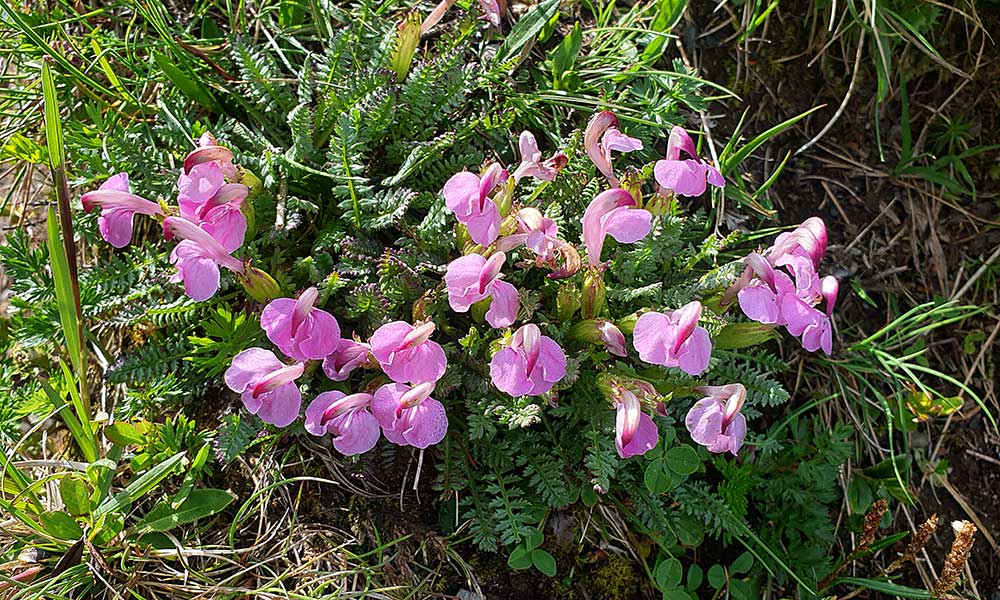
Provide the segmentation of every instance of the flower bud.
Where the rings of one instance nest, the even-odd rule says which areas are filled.
[[[671,214],[676,206],[675,195],[670,191],[660,186],[656,193],[650,197],[643,207],[655,217]]]
[[[761,344],[775,337],[775,325],[752,322],[748,323],[729,323],[712,339],[715,349],[739,349]]]
[[[255,300],[261,303],[265,303],[283,296],[279,285],[269,274],[262,270],[252,266],[247,265],[243,274],[237,274],[237,278],[248,294]]]
[[[493,200],[502,219],[510,215],[512,207],[512,200],[514,189],[516,183],[513,178],[507,178],[497,193],[493,196]]]
[[[579,292],[578,288],[573,284],[567,283],[558,290],[556,301],[558,318],[562,321],[569,321],[581,306]]]
[[[626,173],[621,179],[620,187],[630,193],[635,202],[635,207],[643,207],[642,180],[639,173],[632,168],[628,168]]]
[[[594,319],[601,313],[605,305],[606,289],[601,271],[593,268],[588,270],[584,277],[581,299],[581,313],[585,319]]]
[[[626,356],[625,339],[623,334],[613,322],[603,319],[594,319],[579,322],[570,329],[570,335],[576,339],[598,345],[602,345],[610,353],[622,357]]]

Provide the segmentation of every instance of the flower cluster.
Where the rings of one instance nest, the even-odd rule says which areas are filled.
[[[261,313],[261,325],[270,341],[293,362],[288,364],[278,359],[273,352],[262,348],[250,348],[237,354],[225,374],[226,386],[241,395],[245,409],[277,427],[288,426],[298,418],[302,403],[302,394],[295,382],[305,372],[308,361],[322,360],[323,371],[333,381],[344,381],[359,367],[379,367],[392,382],[384,384],[372,394],[364,392],[349,394],[339,391],[329,391],[318,394],[305,409],[304,427],[308,433],[318,436],[332,435],[334,448],[347,456],[371,451],[382,433],[392,443],[424,448],[442,441],[449,423],[443,405],[429,396],[448,365],[441,345],[429,339],[436,329],[432,321],[416,326],[400,321],[389,323],[375,331],[367,344],[341,337],[341,330],[335,316],[315,306],[320,293],[314,286],[302,292],[297,299],[279,298],[270,302]]]
[[[827,235],[824,222],[816,216],[808,219],[793,231],[780,234],[772,246],[761,253],[752,253],[744,259],[745,271],[728,294],[736,293],[740,307],[746,316],[755,321],[765,324],[784,325],[790,334],[801,339],[803,347],[810,352],[821,348],[826,354],[832,353],[832,333],[831,318],[839,288],[838,280],[832,276],[819,277],[817,270],[826,251]],[[825,301],[825,311],[819,311],[816,306]]]
[[[610,186],[591,199],[580,217],[581,240],[569,242],[543,206],[529,206],[514,193],[527,177],[551,183],[567,165],[567,156],[559,151],[544,159],[534,135],[526,130],[519,135],[520,162],[510,175],[506,166],[492,161],[478,173],[464,171],[454,174],[442,188],[443,201],[459,222],[456,238],[464,254],[448,264],[442,281],[450,308],[499,330],[488,365],[494,388],[513,397],[545,397],[552,403],[567,372],[567,355],[557,339],[596,345],[619,360],[630,358],[628,332],[635,355],[645,363],[678,370],[693,378],[702,377],[712,362],[713,341],[708,328],[700,324],[706,307],[697,299],[665,311],[647,307],[631,315],[611,315],[605,300],[604,278],[612,263],[602,261],[608,235],[621,244],[632,244],[657,233],[655,220],[635,175],[620,179],[612,166],[613,153],[641,152],[644,143],[621,132],[617,116],[606,110],[592,116],[582,137],[587,155]],[[252,296],[266,305],[260,314],[260,325],[283,359],[264,347],[239,351],[225,374],[225,384],[241,397],[246,410],[273,425],[284,428],[299,419],[304,399],[297,381],[315,368],[346,389],[319,392],[304,410],[304,430],[315,436],[331,435],[334,448],[347,456],[371,450],[382,436],[394,444],[424,448],[439,443],[449,430],[445,406],[431,396],[449,365],[443,347],[431,339],[437,329],[433,321],[384,323],[365,341],[344,337],[336,317],[317,306],[321,292],[312,286],[294,298],[282,297],[271,276],[234,257],[251,230],[245,212],[255,177],[233,163],[233,153],[206,133],[185,160],[179,179],[176,208],[130,194],[127,174],[118,174],[82,198],[85,211],[100,207],[99,229],[106,241],[119,248],[129,244],[135,213],[160,219],[166,239],[180,239],[169,256],[188,295],[198,301],[212,297],[220,286],[220,266],[234,272]],[[816,274],[826,248],[825,224],[813,217],[791,232],[779,235],[771,247],[744,258],[745,270],[716,308],[736,300],[748,318],[769,325],[783,325],[810,350],[832,351],[831,316],[837,294],[837,279]],[[658,444],[659,431],[652,413],[665,414],[664,399],[649,381],[620,376],[616,365],[601,366],[601,387],[614,414],[616,451],[623,458],[644,454]],[[716,453],[739,452],[748,428],[741,410],[747,393],[740,383],[716,386],[697,383],[681,390],[704,395],[688,411],[684,421],[693,441]],[[696,146],[683,128],[671,129],[665,158],[653,164],[657,197],[696,196],[726,183],[720,171],[697,156]],[[508,280],[524,282],[515,270],[544,269],[551,280],[564,280],[556,301],[560,324],[521,322],[521,291]],[[381,371],[358,388],[346,384],[357,369]],[[515,255],[524,247],[528,262],[518,262]]]
[[[618,118],[608,110],[593,115],[584,134],[585,152],[612,187],[594,196],[581,217],[582,244],[587,256],[586,270],[575,246],[561,237],[556,223],[537,207],[517,207],[513,200],[515,188],[524,176],[551,182],[567,162],[560,152],[543,162],[535,137],[527,131],[520,134],[521,163],[511,180],[502,164],[491,163],[478,175],[465,171],[453,175],[442,190],[448,206],[475,245],[448,266],[445,279],[450,307],[457,312],[467,312],[478,303],[486,322],[495,329],[508,328],[518,320],[519,290],[502,279],[508,253],[524,246],[533,253],[536,266],[547,268],[551,279],[565,279],[584,269],[581,305],[584,319],[570,327],[571,338],[603,346],[608,353],[624,358],[628,356],[627,339],[613,320],[599,316],[605,311],[602,252],[608,235],[624,245],[640,241],[653,231],[653,213],[643,208],[633,192],[622,187],[612,165],[612,153],[643,150],[643,142],[620,132]],[[667,313],[651,311],[643,313],[634,325],[633,344],[640,360],[665,367],[676,367],[695,377],[708,369],[712,346],[708,330],[697,325],[702,314],[702,303],[695,301]],[[528,323],[505,335],[489,366],[494,386],[513,397],[547,395],[566,374],[566,354],[556,341],[543,334],[538,324]],[[635,379],[612,383],[606,392],[616,413],[616,448],[622,458],[644,453],[657,445],[657,425],[643,409],[661,402],[650,383]],[[673,128],[668,145],[667,158],[655,164],[658,194],[701,195],[708,183],[721,188],[725,182],[718,170],[697,159],[693,142],[682,128]],[[724,446],[704,432],[692,437],[715,452]],[[743,435],[719,433],[739,440],[725,446],[725,450],[737,450]],[[729,420],[740,418],[738,406]],[[682,150],[692,157],[680,161]],[[719,431],[728,431],[728,419]],[[692,421],[700,420],[692,408]],[[708,432],[712,423],[701,427]]]
[[[194,300],[206,300],[216,293],[220,284],[220,266],[240,275],[246,275],[249,268],[231,254],[243,245],[247,229],[247,221],[242,209],[251,189],[243,181],[256,179],[233,163],[233,152],[219,144],[211,133],[206,133],[198,140],[198,148],[188,154],[178,180],[177,207],[171,208],[130,193],[128,174],[120,173],[111,177],[97,190],[84,194],[81,199],[85,212],[100,207],[99,230],[103,238],[117,249],[128,245],[132,237],[134,214],[140,214],[155,217],[161,221],[165,240],[180,239],[170,255],[170,262],[178,269],[171,282],[183,282],[185,292]]]

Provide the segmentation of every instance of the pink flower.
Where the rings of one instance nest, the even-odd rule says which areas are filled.
[[[163,222],[164,235],[167,240],[177,237],[183,239],[170,254],[170,262],[177,267],[178,271],[169,281],[176,282],[183,280],[186,293],[194,300],[201,301],[212,297],[218,289],[220,282],[219,265],[223,266],[236,273],[244,273],[244,267],[241,261],[233,257],[209,234],[192,222],[180,217],[167,217]]]
[[[732,384],[723,386],[704,386],[694,390],[709,395],[694,404],[686,416],[685,424],[695,442],[706,447],[710,452],[718,453],[730,452],[736,456],[743,443],[747,430],[746,419],[740,412],[746,397],[746,390],[742,384]]]
[[[613,187],[619,187],[619,182],[614,174],[611,162],[612,151],[629,152],[643,149],[642,141],[623,134],[618,130],[619,123],[617,117],[611,111],[601,111],[591,117],[584,134],[584,144],[587,154],[598,169],[608,180]]]
[[[271,352],[260,348],[249,348],[236,355],[224,376],[227,386],[235,392],[241,394],[242,400],[248,411],[265,421],[279,427],[287,426],[297,418],[301,404],[301,394],[294,382],[304,372],[304,363],[285,365]]]
[[[568,160],[565,154],[557,153],[547,160],[543,161],[534,135],[529,131],[524,131],[520,134],[519,147],[521,155],[521,162],[513,175],[515,182],[526,176],[534,177],[541,180],[550,181],[554,180],[559,171],[566,166]]]
[[[791,335],[800,338],[804,349],[811,352],[821,349],[829,356],[832,352],[832,327],[829,314],[825,314],[811,306],[792,293],[786,293],[780,297],[780,312],[782,321]],[[827,302],[828,311],[832,312],[832,302]],[[830,277],[834,285],[838,285],[835,278]],[[832,290],[833,296],[836,297],[836,290]]]
[[[322,367],[327,377],[334,381],[345,381],[353,370],[366,364],[370,353],[370,347],[366,344],[361,343],[348,339],[341,339],[334,351],[323,359]]]
[[[487,21],[494,27],[499,27],[502,15],[500,5],[497,0],[478,0],[481,9],[483,14],[480,18]]]
[[[372,405],[372,411],[377,422],[382,426],[384,435],[390,442],[404,446],[412,446],[423,449],[440,442],[447,433],[448,421],[445,409],[440,402],[430,397],[434,389],[433,382],[426,382],[412,387],[398,383],[384,385],[376,391]]]
[[[785,232],[778,235],[772,247],[764,252],[770,263],[777,266],[779,261],[789,259],[789,257],[800,256],[808,259],[812,262],[813,268],[818,268],[821,261],[825,254],[827,245],[827,233],[824,221],[818,217],[810,217],[791,232]]]
[[[374,448],[380,436],[379,424],[369,410],[373,398],[371,394],[363,393],[347,395],[339,391],[327,391],[318,395],[306,408],[304,426],[307,432],[318,437],[328,434],[333,435],[333,446],[340,453],[349,456],[361,454]]]
[[[678,367],[686,373],[696,376],[707,370],[712,346],[707,329],[697,325],[702,309],[700,302],[693,301],[679,309],[668,313],[648,312],[639,317],[634,328],[633,343],[642,361],[667,367]]]
[[[499,164],[493,163],[481,178],[472,173],[465,171],[453,175],[445,185],[443,191],[447,207],[455,214],[457,219],[468,228],[471,239],[477,244],[488,245],[497,238],[501,220],[497,206],[489,197],[493,190],[508,179],[508,174]]]
[[[721,188],[725,186],[725,180],[720,172],[715,168],[698,159],[695,145],[683,127],[675,126],[670,133],[665,160],[657,161],[654,167],[654,174],[657,182],[664,188],[682,196],[698,196],[706,191],[706,181],[712,185]],[[689,159],[681,160],[679,155],[682,151],[690,155]]]
[[[216,161],[210,161],[195,165],[189,172],[180,174],[178,181],[179,196],[178,201],[181,216],[199,225],[219,241],[226,250],[231,252],[239,248],[243,243],[247,228],[247,221],[241,210],[242,203],[248,197],[249,187],[238,183],[225,183],[223,171]]]
[[[615,399],[616,411],[616,432],[615,443],[618,454],[622,458],[644,454],[656,446],[658,442],[658,429],[648,414],[644,413],[638,399],[632,391],[626,389],[622,389],[617,392]]]
[[[388,376],[397,383],[420,383],[437,381],[443,374],[447,365],[447,359],[441,346],[429,339],[435,329],[434,322],[428,322],[416,327],[402,321],[396,321],[384,325],[374,332],[370,340],[371,353]]]
[[[755,277],[743,285],[737,294],[739,305],[748,318],[762,323],[784,325],[793,336],[800,337],[804,348],[809,351],[821,349],[828,354],[832,354],[832,327],[830,319],[839,291],[839,284],[834,277],[828,276],[821,279],[816,275],[811,259],[799,254],[783,254],[778,260],[794,273],[795,282],[783,271],[773,268],[765,256],[752,252],[744,261],[748,269]],[[826,302],[826,314],[814,308],[822,301]]]
[[[231,150],[218,144],[217,140],[209,131],[199,137],[198,148],[188,154],[185,159],[183,167],[184,173],[190,173],[195,166],[209,162],[213,162],[219,166],[227,179],[234,182],[239,181],[240,175],[238,170],[233,163],[233,154]]]
[[[96,207],[101,207],[101,213],[98,218],[99,230],[103,238],[115,248],[122,248],[130,242],[133,229],[133,215],[137,213],[147,215],[163,215],[160,205],[129,192],[129,182],[127,173],[122,172],[112,176],[101,185],[98,190],[83,194],[81,200],[85,211],[90,212]]]
[[[536,254],[536,264],[548,266],[555,270],[547,276],[552,279],[559,279],[571,276],[582,267],[579,254],[573,246],[558,237],[558,228],[554,220],[544,216],[535,208],[527,207],[522,209],[516,214],[517,233],[503,237],[497,243],[497,249],[506,252],[524,245]],[[563,256],[563,266],[560,267],[556,258],[557,254]]]
[[[554,256],[555,247],[558,242],[558,227],[554,220],[544,216],[535,208],[527,207],[522,209],[516,214],[517,232],[501,239],[497,245],[498,249],[505,252],[525,245],[543,260],[551,260]]]
[[[587,319],[574,324],[570,329],[570,335],[579,340],[603,346],[610,354],[622,357],[627,355],[625,337],[619,328],[612,322],[605,319]]]
[[[613,188],[598,194],[588,206],[582,219],[584,243],[587,249],[589,264],[598,267],[605,238],[608,234],[621,243],[634,243],[648,235],[651,230],[652,215],[646,210],[635,208],[636,203],[630,193],[623,189]]]
[[[519,306],[518,291],[513,285],[501,280],[500,270],[506,259],[504,252],[496,252],[487,259],[478,254],[470,254],[454,260],[449,264],[445,278],[448,290],[448,297],[451,308],[457,312],[467,312],[471,305],[486,298],[491,298],[491,304],[485,316],[488,323],[495,328],[503,328],[512,324],[516,319]]]
[[[497,388],[515,397],[527,395],[534,396],[546,393],[566,374],[566,357],[562,349],[554,340],[541,334],[539,328],[533,324],[525,324],[513,334],[510,345],[496,353],[491,360],[490,369],[491,377]]]
[[[317,288],[311,286],[301,294],[297,300],[289,298],[279,298],[270,302],[261,313],[260,322],[268,337],[284,354],[296,360],[304,361],[324,359],[336,350],[340,341],[340,327],[335,318],[327,312],[314,307],[319,294]]]

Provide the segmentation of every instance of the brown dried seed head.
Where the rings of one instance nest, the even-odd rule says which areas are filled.
[[[865,520],[858,545],[855,551],[857,552],[865,550],[871,545],[875,538],[879,525],[887,510],[887,502],[883,498],[875,501],[865,516]]]
[[[946,558],[940,576],[933,586],[932,594],[934,598],[943,598],[958,582],[970,554],[974,541],[974,536],[977,530],[973,524],[967,521],[956,521],[951,524],[955,532],[955,540]]]
[[[913,560],[918,552],[922,550],[937,528],[938,520],[936,514],[932,514],[919,528],[904,551],[902,558],[904,560]]]

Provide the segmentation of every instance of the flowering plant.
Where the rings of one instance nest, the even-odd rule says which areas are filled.
[[[229,362],[223,379],[248,412],[274,427],[290,427],[328,441],[343,456],[362,455],[382,443],[424,450],[490,438],[501,453],[546,439],[557,459],[537,457],[524,468],[538,478],[558,480],[542,499],[552,507],[571,501],[580,482],[587,493],[605,493],[632,477],[618,466],[642,460],[647,473],[679,449],[701,460],[744,459],[758,442],[752,422],[762,407],[782,399],[737,351],[782,325],[809,350],[832,351],[831,317],[837,290],[836,279],[817,275],[826,242],[824,224],[815,218],[778,237],[772,247],[727,264],[716,264],[717,251],[691,254],[686,228],[695,222],[679,199],[725,188],[725,179],[715,167],[701,160],[686,130],[674,126],[666,143],[666,159],[642,165],[626,160],[661,142],[628,136],[613,112],[594,114],[582,136],[582,148],[570,145],[545,155],[532,131],[517,136],[520,162],[489,161],[478,169],[452,173],[436,196],[445,216],[431,242],[438,262],[412,292],[410,303],[370,323],[353,318],[333,277],[310,281],[296,293],[284,292],[273,277],[233,254],[253,241],[254,176],[238,165],[235,154],[207,133],[188,157],[179,176],[176,207],[134,196],[122,174],[84,197],[85,209],[101,208],[100,234],[117,248],[128,242],[135,213],[161,220],[165,238],[181,240],[169,255],[187,294],[196,301],[211,298],[223,285],[222,266],[261,304],[251,307],[269,344],[240,349]],[[509,539],[478,524],[476,540],[485,547],[522,538],[529,525],[515,525]],[[471,455],[490,463],[490,449],[474,446]],[[682,274],[701,263],[698,279]],[[557,194],[576,184],[574,195]],[[760,335],[733,336],[735,329]],[[649,492],[662,492],[647,480]]]

